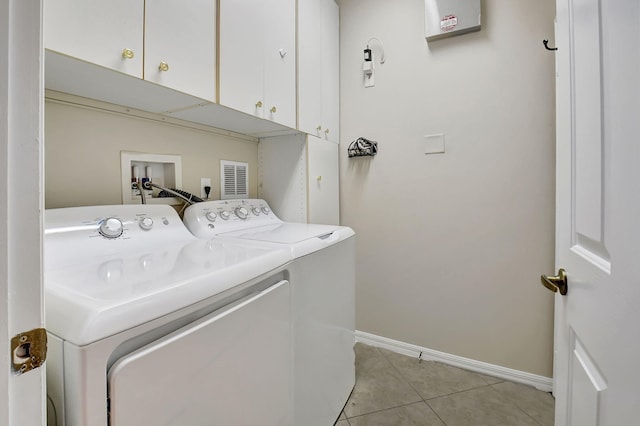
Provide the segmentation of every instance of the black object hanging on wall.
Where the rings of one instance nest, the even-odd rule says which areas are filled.
[[[375,156],[378,151],[378,142],[369,140],[363,137],[360,137],[349,144],[348,151],[348,157],[371,156]]]

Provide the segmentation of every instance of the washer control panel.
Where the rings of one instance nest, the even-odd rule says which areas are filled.
[[[196,203],[188,207],[185,211],[183,219],[186,226],[193,234],[201,238],[207,238],[218,234],[272,224],[283,223],[272,211],[264,200],[258,199],[240,199],[236,200],[219,200]]]
[[[190,236],[177,213],[170,205],[114,205],[112,206],[95,206],[49,209],[45,210],[45,236],[49,236],[53,239],[67,238],[86,239],[94,239],[108,241],[139,239],[140,240],[174,238]]]
[[[126,252],[134,252],[143,255],[158,247],[196,240],[194,236],[187,230],[175,209],[168,205],[150,205],[115,205],[76,207],[45,210],[45,221],[44,244],[46,250],[45,263],[50,264],[67,264],[114,255],[120,255]]]
[[[166,216],[155,217],[149,213],[139,212],[132,216],[126,215],[115,215],[97,219],[97,230],[99,235],[107,239],[128,238],[137,237],[135,238],[145,238],[144,233],[139,231],[150,231],[156,229],[166,229],[170,224],[169,218]],[[141,234],[136,237],[137,233]],[[159,223],[156,227],[156,222]]]

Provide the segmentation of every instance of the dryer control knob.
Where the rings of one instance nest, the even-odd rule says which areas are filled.
[[[154,223],[152,218],[148,217],[144,217],[139,220],[139,225],[141,229],[145,230],[149,230],[153,228]]]
[[[237,217],[243,220],[247,219],[248,214],[248,210],[244,207],[239,207],[235,209],[235,213]]]
[[[268,215],[270,213],[270,209],[266,206],[263,206],[261,209],[262,212],[266,215]]]
[[[98,232],[103,236],[107,238],[116,238],[122,235],[124,227],[122,221],[116,218],[110,217],[105,219],[100,222]]]
[[[228,220],[230,216],[230,212],[228,211],[221,211],[219,214],[222,219],[224,220]]]
[[[252,207],[252,211],[255,216],[259,216],[261,211],[259,207]]]
[[[212,211],[208,211],[205,215],[206,219],[211,222],[213,222],[216,220],[217,216],[217,214],[216,213]]]

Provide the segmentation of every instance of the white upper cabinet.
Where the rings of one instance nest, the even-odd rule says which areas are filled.
[[[216,17],[216,0],[195,0],[187,2],[178,2],[166,0],[115,0],[106,1],[92,0],[45,0],[44,5],[44,45],[46,49],[156,83],[206,100],[215,101]]]
[[[144,0],[113,0],[109,1],[89,0],[45,0],[44,5],[44,44],[45,48],[128,74],[142,79],[143,49],[143,26]]]
[[[144,79],[211,101],[215,101],[216,95],[216,0],[193,0],[182,2],[171,0],[145,0]]]
[[[323,24],[322,33],[323,37],[322,50],[323,65],[322,80],[323,95],[322,100],[322,119],[323,125],[322,134],[324,138],[335,142],[339,142],[339,108],[340,104],[339,99],[339,8],[334,0],[323,0]]]
[[[339,142],[339,9],[334,0],[305,0],[298,3],[298,39],[299,57],[298,82],[299,86],[298,103],[298,129],[312,135],[335,142]]]
[[[252,115],[270,120],[292,128],[296,126],[296,83],[295,0],[220,0],[220,32],[219,100],[220,104]]]

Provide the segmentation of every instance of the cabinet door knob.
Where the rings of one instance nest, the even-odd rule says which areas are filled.
[[[122,57],[125,59],[132,59],[134,56],[134,51],[128,48],[124,48],[122,52]]]
[[[287,51],[281,48],[280,50],[279,48],[279,53],[281,57],[282,58],[283,58],[287,55]]]
[[[320,125],[318,125],[316,129],[319,133],[322,129],[322,126]]]
[[[276,113],[277,111],[276,106],[272,106],[272,108],[270,110],[271,113]]]
[[[257,109],[258,108],[262,108],[262,101],[257,101],[255,105]]]
[[[169,64],[163,61],[159,63],[159,70],[165,72],[169,70]]]
[[[328,135],[329,133],[329,129],[328,128],[324,130],[325,135]]]

